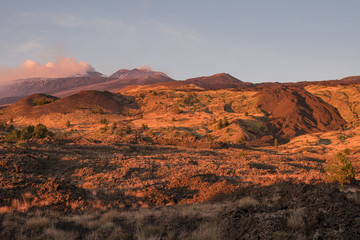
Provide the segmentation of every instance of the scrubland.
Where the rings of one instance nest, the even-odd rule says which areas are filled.
[[[121,100],[122,108],[117,112],[111,108],[87,105],[79,101],[72,111],[50,111],[52,102],[43,106],[33,106],[29,114],[19,114],[23,107],[19,105],[1,112],[0,119],[19,128],[42,123],[54,134],[40,139],[35,138],[20,140],[8,139],[6,130],[2,131],[0,167],[0,237],[6,239],[292,239],[358,239],[360,235],[360,188],[358,183],[360,167],[360,129],[357,125],[357,108],[352,100],[344,108],[339,98],[333,103],[325,98],[339,92],[315,87],[306,89],[335,106],[348,124],[336,130],[312,131],[274,144],[272,133],[271,116],[257,106],[258,98],[257,91],[196,91],[189,89],[173,89],[162,86],[127,87],[121,91]],[[343,185],[330,181],[324,167],[337,152],[344,152],[355,169],[357,179],[350,185]]]

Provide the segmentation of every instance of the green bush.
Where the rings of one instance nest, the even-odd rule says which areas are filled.
[[[335,155],[334,159],[330,160],[325,167],[325,170],[328,175],[329,179],[333,181],[336,181],[343,185],[344,184],[348,184],[352,183],[355,179],[355,171],[351,163],[348,159],[343,153],[340,152]]]
[[[52,136],[52,132],[48,131],[47,127],[45,125],[41,124],[37,124],[35,127],[32,125],[25,127],[21,130],[17,130],[17,129],[12,130],[6,137],[7,140],[25,140],[33,138],[44,138],[48,136]]]
[[[35,106],[39,106],[54,102],[56,100],[54,99],[49,98],[45,97],[41,97],[43,98],[35,99],[34,98],[33,102]]]
[[[48,136],[51,136],[51,132],[49,132],[46,126],[42,124],[37,124],[34,129],[33,134],[33,138],[44,138]]]

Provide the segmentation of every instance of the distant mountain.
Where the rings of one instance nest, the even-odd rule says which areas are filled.
[[[31,94],[39,93],[46,94],[56,94],[57,92],[82,86],[86,86],[110,80],[106,77],[90,76],[85,77],[79,77],[57,78],[35,78],[19,80],[13,82],[12,84],[4,86],[0,86],[0,105],[8,104],[12,103],[17,100],[27,96]]]
[[[185,80],[185,82],[189,83],[194,84],[207,90],[212,90],[228,88],[248,87],[253,85],[252,83],[244,82],[228,74],[224,73],[220,73],[210,76],[193,78]]]
[[[169,78],[166,74],[161,72],[153,71],[146,69],[138,69],[136,68],[131,70],[125,69],[121,69],[118,71],[109,76],[109,78],[116,79],[133,79],[146,78],[156,76],[162,76],[168,78]]]
[[[78,87],[57,92],[55,95],[59,97],[67,96],[71,94],[74,94],[80,91],[86,90],[90,90],[105,91],[115,92],[125,87],[133,85],[147,85],[159,83],[171,82],[175,82],[175,80],[171,79],[171,78],[160,75],[155,75],[151,77],[142,78],[128,79],[113,79],[109,78],[110,80],[90,85]]]
[[[116,91],[124,87],[131,85],[143,85],[166,82],[169,81],[175,81],[163,73],[142,69],[126,70],[122,69],[108,77],[103,76],[103,74],[96,72],[89,72],[84,76],[80,76],[61,78],[35,78],[16,80],[11,84],[3,86],[0,86],[0,106],[13,103],[25,97],[35,93],[44,94],[49,94],[62,97],[84,90]]]

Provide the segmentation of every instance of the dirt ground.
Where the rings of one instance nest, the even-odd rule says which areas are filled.
[[[118,142],[113,143],[74,138],[60,139],[53,138],[15,142],[2,142],[0,166],[0,189],[1,193],[0,206],[1,236],[6,239],[34,238],[41,239],[98,239],[102,238],[115,239],[291,239],[358,239],[360,235],[360,184],[342,187],[335,183],[330,183],[324,170],[324,165],[334,152],[326,145],[312,144],[310,136],[302,137],[286,145],[278,147],[246,148],[197,148],[154,144],[134,144]],[[359,178],[358,150],[352,149],[349,157],[355,167]],[[293,144],[303,141],[309,145],[300,152],[294,151]]]

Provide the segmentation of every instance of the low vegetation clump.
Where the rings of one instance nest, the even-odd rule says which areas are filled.
[[[108,124],[108,122],[106,118],[102,118],[100,121],[100,124]]]
[[[224,119],[219,119],[219,121],[217,123],[217,128],[220,129],[227,127],[230,123],[229,122],[227,118],[227,117],[222,118]]]
[[[348,184],[352,183],[355,179],[355,171],[351,163],[348,159],[344,153],[340,152],[336,154],[335,158],[329,161],[325,167],[325,171],[326,171],[330,180],[339,182],[341,184]]]
[[[55,99],[47,98],[48,97],[45,97],[41,98],[33,100],[33,104],[36,106],[41,106],[46,104],[51,103],[55,101]]]
[[[9,132],[13,130],[14,130],[14,126],[6,123],[7,122],[4,121],[0,122],[0,130],[3,131]]]
[[[104,110],[101,108],[99,108],[98,111],[99,114],[104,114]]]
[[[150,128],[148,126],[147,124],[142,124],[141,129],[143,131],[145,131]]]
[[[36,139],[44,138],[50,136],[52,136],[52,132],[48,130],[46,126],[42,124],[37,124],[36,126],[30,125],[20,130],[16,129],[15,129],[5,137],[8,140],[27,140],[33,138],[38,138]]]

